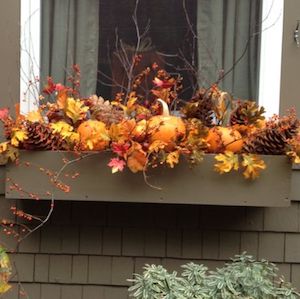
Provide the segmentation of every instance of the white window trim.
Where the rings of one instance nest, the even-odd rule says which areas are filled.
[[[258,101],[259,105],[264,106],[267,112],[266,115],[271,116],[279,113],[281,76],[283,21],[284,0],[263,0],[262,17],[262,29],[260,55],[259,84]],[[37,109],[38,103],[38,96],[39,85],[36,79],[39,75],[40,65],[40,29],[41,19],[40,0],[27,0],[21,1],[21,62],[20,85],[21,113],[26,113]],[[29,81],[34,82],[34,86],[29,86]]]
[[[37,81],[40,71],[40,27],[41,21],[40,0],[21,0],[21,16],[20,53],[20,105],[21,113],[25,114],[30,111],[37,109],[39,100],[39,82]]]

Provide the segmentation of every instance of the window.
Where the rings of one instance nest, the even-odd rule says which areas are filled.
[[[155,61],[174,74],[180,73],[184,78],[184,89],[181,97],[187,99],[192,96],[196,84],[206,86],[226,75],[224,79],[220,80],[221,86],[240,98],[259,98],[259,103],[265,106],[270,114],[278,113],[281,58],[283,0],[246,1],[232,0],[223,1],[213,0],[176,0],[154,1],[140,0],[135,7],[136,0],[115,0],[107,1],[90,0],[86,1],[74,0],[61,1],[57,0],[49,1],[28,0],[22,2],[22,54],[21,91],[27,90],[28,80],[35,81],[35,75],[40,76],[42,83],[47,75],[52,75],[55,80],[65,82],[67,75],[67,69],[74,63],[79,63],[82,70],[82,93],[86,96],[94,92],[110,99],[116,91],[124,90],[128,85],[128,79],[122,65],[128,63],[127,59],[136,49],[137,35],[136,30],[148,32],[142,37],[138,51],[143,56],[140,69]],[[22,110],[26,111],[35,106],[37,87],[22,94]],[[137,27],[132,18],[136,9]],[[226,74],[237,61],[239,62],[232,71]],[[250,44],[246,46],[251,36]]]

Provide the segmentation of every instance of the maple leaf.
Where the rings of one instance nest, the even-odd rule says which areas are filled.
[[[27,139],[28,139],[27,132],[17,128],[12,130],[11,144],[16,147],[18,147],[20,142],[22,142]]]
[[[31,111],[27,114],[25,118],[29,121],[31,122],[35,122],[44,123],[44,121],[43,117],[40,112],[41,111],[37,110],[35,111]]]
[[[174,168],[175,164],[178,164],[179,162],[179,151],[174,151],[172,152],[171,152],[167,155],[166,162],[170,167],[170,168]]]
[[[127,152],[130,147],[130,145],[127,141],[127,143],[121,143],[113,142],[111,146],[113,152],[117,154],[117,155],[122,157],[126,157]]]
[[[224,154],[219,154],[215,156],[215,158],[218,162],[213,166],[215,166],[215,170],[221,174],[230,172],[232,170],[238,170],[239,168],[239,164],[238,155],[237,155],[230,151],[225,151]]]
[[[67,98],[65,110],[66,115],[75,123],[80,120],[82,120],[86,117],[86,113],[89,109],[89,107],[85,106],[83,101],[79,100],[80,99],[75,100],[75,99],[70,97],[68,98]]]
[[[138,143],[134,142],[131,147],[128,153],[127,164],[128,167],[131,171],[135,173],[139,171],[143,171],[144,170],[147,163],[147,154],[142,150],[142,146]]]
[[[265,169],[266,168],[266,164],[265,163],[261,158],[254,154],[243,154],[242,157],[243,157],[242,166],[246,167],[245,168],[245,172],[244,170],[243,174],[246,179],[251,179],[253,180],[259,177],[260,171]]]
[[[4,108],[0,109],[0,120],[3,121],[8,118],[9,113],[9,109],[7,108]]]
[[[125,161],[118,158],[112,158],[108,164],[109,168],[110,166],[112,170],[112,173],[117,173],[115,172],[123,171],[124,167],[125,167],[126,163]]]
[[[73,127],[69,124],[64,121],[59,121],[55,123],[51,123],[50,126],[53,131],[53,133],[56,133],[69,132],[73,131]]]
[[[59,133],[62,138],[62,139],[66,140],[70,143],[73,144],[79,142],[80,138],[79,133],[75,132],[73,126],[72,126],[64,121],[59,121],[55,123],[51,123],[50,126],[53,131],[53,133]]]

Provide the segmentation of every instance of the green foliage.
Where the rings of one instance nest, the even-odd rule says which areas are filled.
[[[230,263],[226,263],[224,267],[210,272],[205,266],[191,263],[182,266],[183,271],[179,277],[175,271],[170,273],[160,265],[145,265],[143,275],[135,274],[133,279],[128,280],[134,283],[129,289],[130,295],[137,299],[236,299],[293,299],[300,298],[300,294],[295,291],[289,283],[278,277],[277,273],[278,269],[274,264],[265,260],[255,261],[252,256],[244,254],[235,256]]]

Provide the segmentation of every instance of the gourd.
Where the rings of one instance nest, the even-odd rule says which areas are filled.
[[[179,140],[185,136],[186,132],[186,127],[184,121],[179,117],[170,115],[168,106],[163,100],[159,99],[158,100],[161,104],[163,108],[163,112],[162,115],[157,115],[150,118],[148,122],[148,130],[149,138],[150,142],[155,142],[153,141],[159,140],[167,144],[166,145],[165,150],[173,150]]]
[[[217,153],[226,151],[231,151],[235,153],[239,152],[242,149],[243,145],[243,139],[239,131],[229,127],[214,127],[210,129],[206,138],[206,141],[209,147],[208,146],[208,151],[213,153]]]
[[[79,134],[80,138],[80,143],[82,150],[91,150],[100,151],[106,148],[109,144],[110,139],[109,138],[108,131],[106,127],[105,123],[95,120],[87,120],[80,124],[77,130]]]

